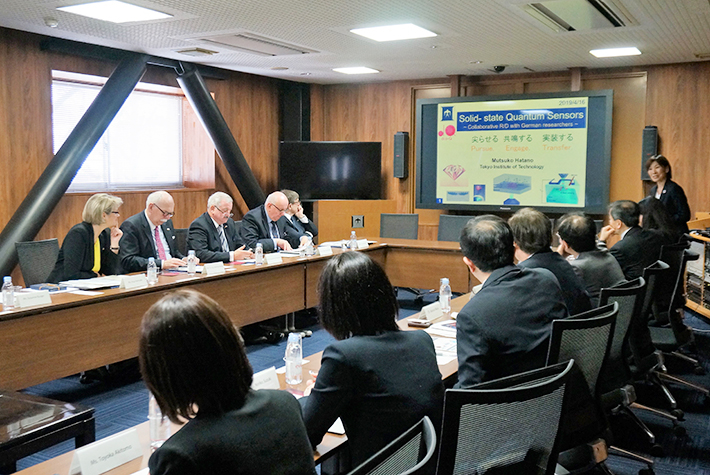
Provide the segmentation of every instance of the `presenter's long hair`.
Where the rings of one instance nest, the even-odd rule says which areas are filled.
[[[139,359],[142,376],[148,388],[154,394],[163,413],[173,422],[179,422],[179,418],[189,419],[198,414],[220,414],[242,406],[252,383],[253,370],[247,358],[241,336],[223,309],[213,299],[193,290],[180,290],[168,294],[162,298],[147,311],[142,320],[139,350]]]
[[[399,329],[396,322],[398,307],[393,287],[383,269],[365,254],[353,250],[334,256],[326,265],[321,275],[318,286],[319,300],[319,318],[323,327],[338,340],[360,335],[376,335],[386,331],[395,331]]]

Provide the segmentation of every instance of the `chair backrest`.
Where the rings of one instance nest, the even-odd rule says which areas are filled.
[[[678,343],[681,346],[689,342],[692,338],[692,330],[684,323],[682,310],[686,304],[685,291],[685,273],[688,261],[698,260],[700,256],[695,252],[685,249],[683,253],[682,260],[677,280],[675,284],[667,314],[668,320]]]
[[[459,242],[461,231],[468,221],[475,216],[470,216],[448,215],[443,214],[439,216],[439,223],[437,241],[450,241]]]
[[[56,263],[59,252],[59,246],[57,238],[46,240],[22,242],[16,242],[15,246],[22,275],[26,286],[41,283],[45,283]]]
[[[560,419],[564,409],[566,384],[574,361],[559,364],[484,383],[465,390],[446,390],[442,431],[436,475],[471,474],[501,474],[506,473],[544,475],[554,473],[557,458],[558,434]]]
[[[380,232],[380,237],[387,238],[416,239],[418,238],[418,226],[419,214],[399,214],[381,213]]]
[[[402,475],[429,474],[433,473],[434,454],[436,446],[436,431],[429,417],[425,415],[423,419],[352,471],[348,475]]]
[[[583,374],[592,395],[596,395],[596,388],[600,373],[607,359],[611,345],[614,328],[619,307],[617,301],[613,303],[581,313],[566,319],[560,319],[552,321],[552,332],[547,359],[547,365],[555,364],[573,359]]]
[[[661,260],[659,260],[654,263],[643,270],[643,277],[646,282],[646,290],[644,300],[641,311],[641,318],[645,321],[647,321],[653,310],[654,305],[659,287],[658,283],[664,279],[670,269],[669,265]]]
[[[643,303],[645,288],[645,280],[641,277],[630,281],[622,283],[610,288],[602,288],[600,292],[600,308],[615,301],[618,305],[618,311],[608,358],[608,370],[604,372],[607,382],[613,374],[615,380],[620,381],[627,378],[629,374],[629,368],[624,355],[624,350],[628,343],[634,318],[639,324],[641,307]],[[605,391],[610,389],[610,384],[606,384]],[[649,331],[644,321],[643,326]],[[611,386],[616,386],[614,382]]]
[[[176,241],[176,247],[183,255],[187,255],[188,250],[187,242],[188,228],[176,228],[174,230]]]

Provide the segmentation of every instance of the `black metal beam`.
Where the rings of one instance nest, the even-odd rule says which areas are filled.
[[[184,64],[184,69],[180,71],[177,80],[204,127],[210,136],[216,149],[245,202],[250,209],[258,206],[264,202],[265,195],[240,149],[225,120],[199,72],[191,64]]]
[[[68,188],[74,177],[146,70],[147,55],[128,55],[117,67],[70,135],[34,185],[0,234],[0,275],[9,275],[17,263],[17,257],[14,247],[15,242],[33,240]]]

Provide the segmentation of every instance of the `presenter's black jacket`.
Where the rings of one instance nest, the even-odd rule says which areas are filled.
[[[586,311],[591,310],[592,306],[583,282],[575,272],[572,266],[559,254],[550,250],[533,253],[528,259],[518,263],[518,266],[522,268],[543,268],[549,270],[556,277],[562,291],[567,308],[570,315],[575,315]]]
[[[308,441],[299,405],[295,398],[285,391],[271,390],[251,390],[248,394],[244,406],[217,416],[197,416],[168,439],[149,459],[150,475],[314,475],[313,452]]]
[[[444,390],[440,372],[437,365],[435,349],[431,337],[423,331],[389,331],[373,336],[356,336],[330,344],[322,354],[321,366],[311,395],[300,400],[311,444],[315,447],[338,417],[342,419],[351,451],[352,465],[356,466],[374,454],[427,415],[438,430],[441,424]]]
[[[61,281],[76,279],[83,279],[97,277],[97,273],[93,272],[94,262],[94,235],[93,226],[86,222],[81,222],[70,229],[63,242],[54,268],[47,279],[48,282],[57,283]],[[110,250],[110,229],[106,228],[99,235],[99,240],[101,252],[101,262],[100,273],[104,275],[114,275],[120,273],[119,256]]]
[[[242,220],[242,239],[248,248],[255,249],[257,243],[261,243],[263,248],[264,252],[272,252],[277,250],[270,233],[270,222],[265,210],[264,205],[261,205],[246,213]],[[282,217],[276,222],[279,232],[280,238],[289,241],[285,227],[286,217]]]
[[[221,261],[227,263],[230,257],[228,252],[223,251],[222,245],[219,232],[209,214],[205,212],[191,223],[189,228],[187,240],[188,250],[195,250],[196,255],[202,263],[208,263]],[[228,245],[230,251],[236,250],[244,244],[241,239],[235,221],[229,217],[226,223],[222,225]]]
[[[457,321],[458,382],[455,387],[466,389],[473,385],[545,366],[552,320],[566,318],[568,314],[560,287],[550,272],[542,269],[519,268],[513,264],[493,271],[480,289],[458,314]]]
[[[645,230],[637,226],[629,229],[622,239],[615,244],[609,251],[617,260],[627,280],[632,280],[642,276],[644,268],[654,263],[660,256],[661,246],[667,243],[665,237],[660,231],[654,230]]]
[[[300,246],[300,238],[303,236],[308,236],[309,232],[312,239],[314,237],[319,233],[314,223],[310,220],[306,223],[301,222],[296,216],[292,216],[289,220],[285,215],[282,219],[284,220],[284,228],[286,232],[289,243],[294,249]]]
[[[123,271],[127,273],[146,271],[149,257],[154,257],[158,268],[162,268],[162,261],[158,255],[150,225],[144,211],[125,219],[120,227],[123,233],[120,243],[119,255]],[[167,220],[161,227],[169,248],[169,252],[172,257],[181,259],[185,257],[177,248],[172,220]]]
[[[687,223],[691,217],[690,209],[688,203],[687,198],[681,186],[671,180],[667,180],[661,193],[660,200],[665,206],[671,216],[674,223],[679,230],[684,233],[688,233],[688,228]],[[650,191],[650,196],[655,198],[657,191],[657,184]]]

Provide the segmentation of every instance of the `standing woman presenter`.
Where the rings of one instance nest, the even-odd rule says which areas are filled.
[[[673,220],[674,224],[683,232],[688,232],[687,222],[690,220],[691,215],[686,196],[681,186],[671,180],[672,176],[672,172],[670,164],[666,157],[659,154],[648,159],[645,165],[650,178],[655,184],[650,192],[650,196],[660,200],[666,207]]]
[[[91,278],[101,275],[113,275],[120,272],[120,261],[118,256],[119,246],[119,241],[123,233],[118,227],[119,215],[118,209],[123,203],[123,199],[104,193],[92,195],[87,201],[82,214],[82,222],[72,227],[64,239],[54,268],[47,280],[54,283],[66,280]]]

